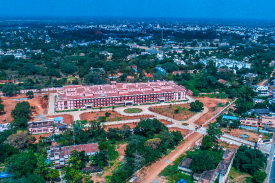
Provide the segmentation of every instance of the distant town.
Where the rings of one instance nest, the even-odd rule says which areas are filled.
[[[84,20],[27,20],[1,19],[0,26],[0,182],[16,182],[20,183],[37,182],[110,182],[114,183],[129,182],[143,183],[170,182],[184,183],[241,182],[270,183],[274,181],[274,144],[273,135],[275,128],[275,44],[274,25],[263,22],[213,21],[193,20],[195,21],[156,19],[125,19],[105,20],[97,18]]]

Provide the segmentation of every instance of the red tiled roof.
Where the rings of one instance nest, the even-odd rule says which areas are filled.
[[[14,83],[14,80],[0,80],[1,85],[2,84],[7,83]]]

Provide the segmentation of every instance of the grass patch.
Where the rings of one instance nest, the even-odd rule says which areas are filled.
[[[186,180],[189,183],[193,183],[192,178],[191,176],[184,174],[178,171],[177,168],[179,164],[183,159],[186,156],[182,155],[174,161],[172,165],[168,165],[159,175],[160,176],[165,176],[165,177],[168,181],[169,182],[173,183],[178,181],[182,179]]]
[[[228,95],[224,93],[220,93],[214,94],[215,93],[211,94],[199,94],[199,97],[203,97],[206,96],[210,98],[217,98],[224,99],[228,98]]]
[[[64,110],[54,111],[58,113],[61,112],[67,112],[74,111],[78,111],[80,109],[71,109],[67,110]]]
[[[273,133],[263,133],[262,139],[265,140],[272,139],[273,135]]]
[[[125,109],[124,112],[129,113],[138,113],[142,112],[142,109],[136,108],[127,108],[129,109]]]
[[[190,124],[186,123],[182,123],[183,126],[188,126]]]
[[[232,166],[228,175],[229,177],[229,182],[251,182],[252,176],[246,173],[241,172],[233,167]]]

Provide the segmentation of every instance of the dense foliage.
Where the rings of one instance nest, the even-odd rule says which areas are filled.
[[[159,158],[164,154],[166,154],[167,150],[172,148],[180,142],[183,138],[180,132],[176,132],[170,133],[165,125],[155,119],[151,120],[150,118],[146,120],[142,121],[135,127],[134,131],[135,135],[130,137],[125,153],[126,153],[126,162],[116,171],[114,173],[111,178],[111,182],[122,182],[131,176],[134,172],[138,170],[145,165],[153,162]]]
[[[252,175],[257,171],[265,167],[267,162],[267,158],[265,156],[261,151],[256,149],[252,149],[246,146],[240,146],[235,156],[234,163],[233,165],[235,168],[248,173],[252,174]]]

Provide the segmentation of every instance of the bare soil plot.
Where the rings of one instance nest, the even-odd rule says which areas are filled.
[[[231,131],[223,129],[222,131],[227,134],[240,138],[251,141],[252,142],[254,142],[258,140],[259,134],[258,134],[255,132],[250,131],[243,129],[231,129]],[[246,135],[250,138],[243,138],[240,136],[244,134]]]
[[[107,112],[111,114],[110,117],[107,118],[107,121],[117,121],[126,120],[137,119],[146,118],[155,117],[152,115],[143,115],[129,116],[125,116],[118,113],[110,110],[111,111],[105,111],[93,112],[82,113],[80,116],[81,119],[84,120],[90,121],[93,120],[97,120],[99,116],[105,116],[105,113]]]
[[[151,111],[168,117],[178,120],[186,120],[191,117],[196,113],[189,110],[191,105],[187,104],[177,104],[179,105],[174,105],[170,106],[170,105],[161,106],[151,107],[150,109]]]
[[[36,142],[35,140],[34,144],[38,144],[38,143],[40,139],[40,137],[50,137],[48,136],[52,135],[52,133],[48,133],[44,134],[30,135],[36,138]]]
[[[1,113],[0,116],[0,123],[5,123],[9,123],[13,120],[10,114],[11,114],[11,112],[15,107],[17,103],[24,101],[26,101],[30,103],[30,106],[34,106],[35,108],[36,109],[32,110],[32,120],[34,121],[38,120],[36,118],[37,116],[45,114],[47,111],[48,100],[45,100],[42,94],[33,95],[35,96],[31,99],[27,99],[25,94],[20,94],[13,97],[1,97],[4,105],[4,113]],[[4,122],[3,121],[3,120],[7,120]]]
[[[203,102],[204,106],[205,106],[210,110],[200,118],[194,122],[196,123],[194,124],[201,125],[220,111],[225,107],[227,102],[231,102],[230,101],[229,99],[220,99],[204,97],[199,97],[195,99]]]
[[[72,115],[65,114],[63,115],[55,115],[45,117],[48,119],[50,118],[63,117],[64,123],[68,124],[68,125],[72,124],[74,120]]]

